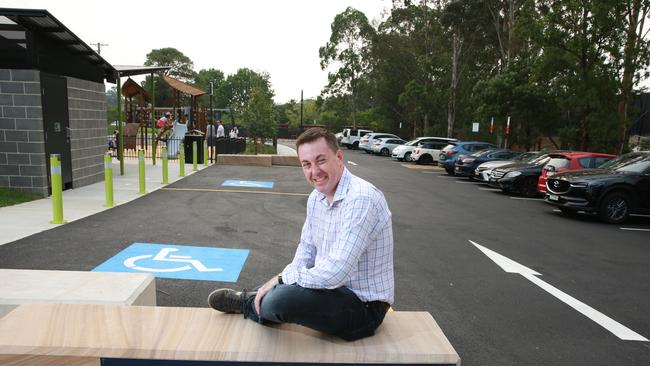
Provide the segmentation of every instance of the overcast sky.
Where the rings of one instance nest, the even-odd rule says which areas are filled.
[[[316,98],[327,82],[327,72],[320,70],[318,49],[328,41],[331,32],[330,27],[335,15],[351,6],[365,13],[369,20],[380,20],[391,5],[391,0],[210,0],[113,0],[107,1],[85,0],[0,0],[0,7],[46,9],[87,44],[101,42],[109,45],[101,47],[101,55],[110,63],[116,65],[142,65],[151,49],[173,47],[181,51],[193,61],[195,71],[210,68],[220,69],[227,75],[235,73],[238,68],[244,67],[269,73],[278,104],[292,99],[299,100],[301,88],[306,98]]]

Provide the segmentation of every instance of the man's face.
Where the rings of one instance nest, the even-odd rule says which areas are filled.
[[[325,194],[330,201],[333,199],[339,181],[344,171],[343,154],[341,150],[334,152],[328,146],[324,138],[320,138],[311,142],[302,144],[298,149],[298,154],[303,170],[305,177],[310,184],[321,193]]]

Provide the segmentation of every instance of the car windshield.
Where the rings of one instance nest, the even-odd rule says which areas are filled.
[[[646,171],[650,168],[650,154],[630,153],[611,160],[607,162],[600,166],[600,168],[605,169],[610,169],[615,171],[624,172],[633,172],[640,173]]]
[[[452,149],[457,145],[455,144],[451,143],[447,145],[442,149],[442,151],[446,151]]]
[[[547,164],[547,166],[552,166],[557,169],[566,168],[568,168],[570,160],[568,158],[561,156],[555,156],[551,158]]]
[[[538,152],[527,152],[518,156],[513,159],[514,161],[518,161],[525,162],[530,161],[534,159],[539,156],[540,156],[540,153]]]
[[[419,141],[418,139],[414,139],[416,140],[412,140],[406,143],[405,145],[410,146],[417,146]]]
[[[492,149],[483,149],[485,150],[480,150],[471,154],[471,156],[476,157],[480,157],[481,155],[488,154],[496,150]]]

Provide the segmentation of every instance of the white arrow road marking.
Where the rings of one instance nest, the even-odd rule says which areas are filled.
[[[352,165],[357,166],[358,164],[351,161],[348,161],[348,163]]]
[[[470,240],[469,241],[504,270],[509,273],[518,273],[544,290],[589,318],[618,337],[623,340],[641,341],[648,342],[648,339],[626,327],[586,304],[585,304],[536,277],[542,275],[537,272]]]

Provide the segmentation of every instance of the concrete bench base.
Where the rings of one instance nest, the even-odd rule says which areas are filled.
[[[269,167],[273,165],[288,166],[300,166],[297,156],[264,155],[250,155],[228,154],[219,154],[217,157],[217,164],[224,165],[234,165],[257,166],[265,166]]]
[[[298,363],[305,364],[405,364],[460,365],[460,358],[430,314],[425,312],[389,312],[374,336],[352,342],[348,342],[296,325],[262,326],[238,315],[221,313],[211,309],[199,308],[95,305],[75,304],[30,304],[20,306],[0,320],[0,361],[12,360],[16,366],[27,365],[28,357],[37,358],[44,363],[49,357],[53,363],[66,361],[65,365],[87,365],[94,360],[134,359],[142,361],[128,365],[168,365],[172,360],[195,361],[232,362],[280,364]],[[143,360],[164,360],[168,363],[148,363]]]
[[[0,269],[0,318],[20,304],[37,303],[75,303],[98,304],[136,305],[156,305],[155,279],[151,274],[62,271]]]

